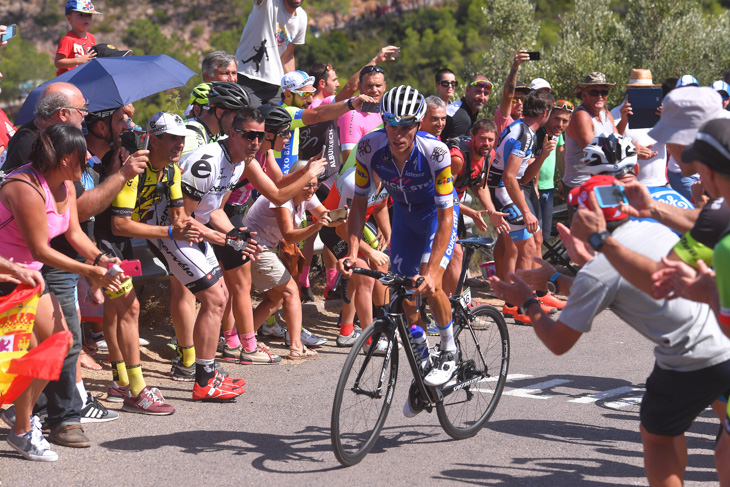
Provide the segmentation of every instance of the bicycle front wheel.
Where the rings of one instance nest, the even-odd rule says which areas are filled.
[[[346,466],[351,466],[361,461],[373,447],[386,420],[392,399],[398,371],[398,353],[397,342],[393,336],[387,336],[388,323],[383,320],[377,320],[372,324],[365,328],[350,352],[343,367],[336,389],[331,419],[331,439],[334,452],[339,462]],[[367,351],[372,347],[380,349],[372,354]],[[385,337],[381,342],[378,348],[378,336]],[[368,345],[367,341],[372,338],[372,345]]]
[[[457,366],[458,370],[454,378],[442,388],[443,400],[436,405],[438,418],[443,428],[450,437],[457,439],[464,439],[476,435],[492,415],[500,399],[506,380],[508,370],[510,351],[509,337],[507,327],[501,313],[490,305],[481,305],[472,310],[472,318],[469,322],[455,323],[455,343],[461,354],[460,362]]]

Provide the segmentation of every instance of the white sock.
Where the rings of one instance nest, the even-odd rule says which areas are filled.
[[[76,386],[82,400],[82,408],[83,408],[87,406],[87,392],[84,385],[83,380],[76,383]]]
[[[441,351],[455,352],[456,349],[453,337],[453,327],[452,325],[453,321],[450,321],[445,327],[441,327],[437,325],[439,333],[441,340]]]

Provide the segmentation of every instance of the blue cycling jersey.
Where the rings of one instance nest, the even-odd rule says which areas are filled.
[[[400,172],[392,157],[385,129],[381,129],[365,135],[359,142],[357,146],[356,196],[368,197],[372,172],[377,174],[394,202],[406,206],[410,212],[432,208],[445,209],[453,206],[456,195],[453,186],[450,155],[446,145],[426,132],[417,132],[412,153]]]
[[[487,182],[488,186],[493,188],[505,186],[502,178],[506,164],[510,156],[514,155],[522,159],[519,169],[516,176],[518,180],[522,177],[529,163],[530,159],[534,158],[534,148],[536,137],[535,132],[526,124],[522,120],[518,120],[507,126],[500,136],[498,146],[495,152],[495,157],[490,169]]]

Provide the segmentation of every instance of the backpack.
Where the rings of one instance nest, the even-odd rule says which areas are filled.
[[[472,152],[468,143],[471,139],[467,137],[455,137],[446,141],[446,144],[449,149],[458,148],[462,153],[464,157],[464,167],[462,173],[458,176],[454,178],[454,187],[460,195],[469,187],[475,187],[481,185],[484,187],[486,183],[486,175],[489,165],[486,157],[482,167],[479,173],[475,175],[472,174],[473,170],[472,163]]]

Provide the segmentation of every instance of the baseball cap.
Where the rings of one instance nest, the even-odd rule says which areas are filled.
[[[70,0],[66,3],[65,10],[65,15],[69,15],[71,12],[75,11],[83,13],[97,14],[101,15],[101,13],[96,10],[92,2],[88,0]]]
[[[515,88],[515,91],[521,91],[527,94],[531,91],[531,87],[522,82],[518,81],[517,80]]]
[[[723,118],[709,121],[702,126],[697,133],[695,141],[682,152],[682,158],[684,162],[688,163],[696,160],[716,171],[725,174],[730,174],[730,119]]]
[[[287,91],[299,90],[304,87],[309,85],[313,85],[315,80],[313,76],[309,76],[306,72],[300,70],[296,70],[285,74],[281,81],[281,86],[283,90]]]
[[[617,180],[615,177],[607,175],[595,175],[580,186],[571,190],[568,196],[568,204],[575,206],[584,206],[593,209],[589,205],[588,195],[596,186],[612,186]],[[626,213],[619,211],[618,207],[607,207],[601,209],[604,215],[605,221],[614,221],[623,219],[630,216]]]
[[[690,75],[682,75],[677,82],[676,87],[677,88],[689,86],[695,86],[699,87],[700,86],[698,81],[694,76]]]
[[[724,81],[723,80],[719,80],[712,83],[711,88],[715,90],[716,91],[720,92],[721,96],[725,99],[730,95],[730,85]],[[724,91],[724,97],[723,95],[722,91],[723,93]]]
[[[129,56],[133,54],[133,50],[127,49],[121,50],[110,44],[102,43],[91,47],[88,52],[96,52],[97,57],[124,57]]]
[[[538,90],[546,88],[550,90],[552,90],[550,83],[546,80],[542,78],[536,78],[531,81],[529,87],[532,90]]]
[[[661,143],[670,143],[682,145],[688,145],[693,142],[698,129],[706,122],[713,119],[722,117],[722,101],[718,92],[709,87],[697,87],[691,86],[680,90],[672,90],[663,100],[663,107],[660,119],[654,127],[648,132],[648,136]]]
[[[166,133],[178,136],[187,136],[188,132],[182,119],[179,115],[162,111],[160,111],[153,115],[149,120],[147,126],[147,133],[154,135],[160,135]]]

